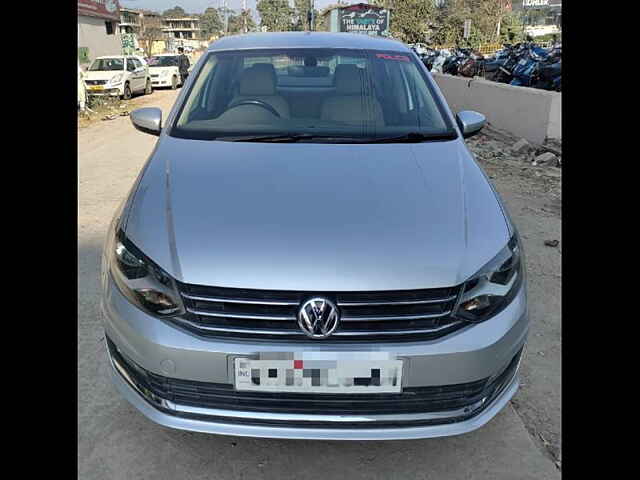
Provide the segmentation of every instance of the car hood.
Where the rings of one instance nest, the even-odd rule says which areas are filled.
[[[119,74],[124,73],[124,71],[88,71],[84,73],[84,80],[110,80],[115,76]]]
[[[162,135],[133,198],[124,231],[131,241],[178,280],[188,283],[228,287],[320,291],[419,289],[451,286],[461,283],[487,262],[509,241],[507,222],[491,186],[461,140],[410,144],[339,144],[218,142],[178,139]]]

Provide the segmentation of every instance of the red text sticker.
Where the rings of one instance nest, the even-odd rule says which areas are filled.
[[[382,58],[388,60],[404,61],[408,62],[410,61],[409,57],[402,55],[397,55],[381,54],[376,54],[377,59],[378,58]]]

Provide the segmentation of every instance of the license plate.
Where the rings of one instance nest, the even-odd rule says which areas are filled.
[[[93,86],[88,86],[89,90],[103,90],[104,87],[101,85],[97,85]]]
[[[386,352],[316,352],[282,353],[269,352],[259,354],[259,358],[234,358],[235,386],[236,390],[275,392],[323,393],[401,393],[401,385],[403,361]]]

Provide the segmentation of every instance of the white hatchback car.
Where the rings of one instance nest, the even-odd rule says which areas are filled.
[[[92,62],[85,75],[84,80],[87,87],[87,93],[92,96],[98,95],[107,96],[119,96],[126,100],[130,99],[134,93],[141,93],[148,94],[152,93],[152,83],[148,65],[141,56],[121,56],[106,56],[98,57]]]
[[[179,70],[179,55],[175,54],[167,53],[155,55],[149,59],[148,63],[153,87],[169,87],[175,89],[182,84],[181,77]]]

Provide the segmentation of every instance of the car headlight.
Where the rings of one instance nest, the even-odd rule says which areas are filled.
[[[107,245],[109,258],[109,270],[121,292],[133,303],[142,309],[157,316],[173,316],[184,312],[184,307],[177,290],[175,280],[147,257],[134,245],[127,238],[120,229],[111,242]]]
[[[490,261],[464,283],[462,293],[454,315],[461,319],[472,322],[481,322],[494,316],[506,307],[513,299],[519,290],[524,278],[523,254],[518,236],[516,232],[505,247]]]
[[[121,73],[116,75],[110,80],[110,83],[113,83],[111,84],[117,83],[121,81],[123,77],[123,74]]]

